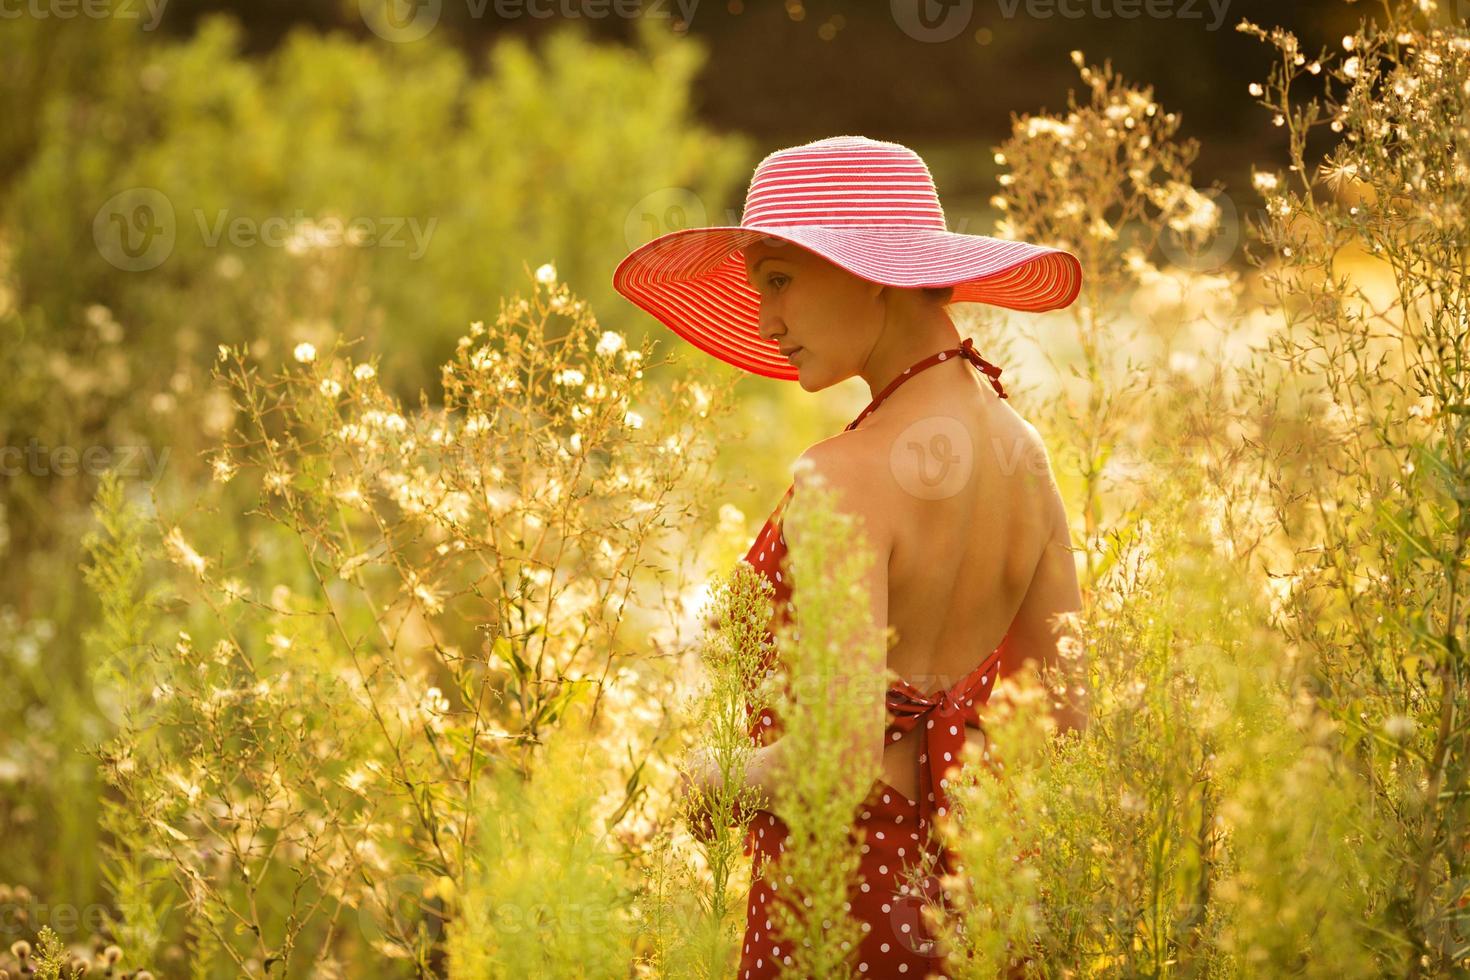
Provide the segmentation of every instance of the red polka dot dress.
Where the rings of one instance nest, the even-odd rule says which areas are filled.
[[[988,700],[1004,647],[1004,642],[956,685],[927,693],[899,680],[888,689],[886,738],[896,741],[916,728],[922,741],[919,759],[920,800],[910,799],[879,778],[855,815],[852,839],[862,852],[858,877],[849,886],[848,906],[864,935],[854,960],[859,976],[920,978],[945,975],[945,962],[920,912],[925,901],[939,900],[938,876],[952,867],[952,858],[930,833],[934,818],[947,812],[947,771],[958,764],[967,726],[980,728],[976,708]],[[778,862],[788,831],[781,818],[764,810],[754,813],[745,844],[745,853],[752,857],[752,882],[736,980],[777,977],[781,964],[791,962],[792,950],[775,927],[774,904],[794,899]],[[783,560],[787,550],[780,519],[795,486],[786,492],[744,558],[774,586],[775,623],[786,622],[791,591]],[[950,357],[962,355],[986,374],[1000,397],[1007,397],[998,380],[1000,369],[981,358],[967,337],[960,347],[925,357],[896,377],[845,429],[852,430],[906,379]],[[757,745],[766,745],[781,735],[781,722],[768,708],[753,718],[749,734]],[[927,874],[912,888],[904,871],[922,865]]]

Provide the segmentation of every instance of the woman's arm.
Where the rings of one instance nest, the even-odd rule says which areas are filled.
[[[1048,488],[1050,532],[1027,592],[1008,632],[1007,639],[1008,650],[1001,663],[1001,678],[1023,671],[1038,680],[1041,672],[1053,672],[1071,682],[1063,697],[1049,696],[1048,703],[1059,734],[1072,730],[1085,731],[1088,720],[1086,692],[1077,687],[1087,676],[1082,663],[1074,667],[1062,664],[1061,651],[1066,644],[1078,642],[1074,631],[1068,628],[1069,615],[1081,611],[1082,603],[1070,530],[1062,499],[1052,481]]]

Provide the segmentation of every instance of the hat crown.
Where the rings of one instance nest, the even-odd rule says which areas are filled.
[[[741,223],[742,227],[768,227],[790,225],[851,227],[855,225],[946,231],[945,216],[928,166],[916,152],[904,145],[857,136],[837,136],[773,152],[758,164],[748,191]]]

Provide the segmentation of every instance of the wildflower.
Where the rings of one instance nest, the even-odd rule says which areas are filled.
[[[554,283],[557,277],[555,266],[551,263],[545,263],[538,268],[535,273],[535,277],[538,282],[548,285]]]
[[[211,464],[213,478],[216,482],[227,483],[237,473],[237,467],[227,453],[221,453],[213,457]]]
[[[1090,235],[1101,240],[1114,240],[1118,237],[1116,231],[1110,223],[1099,217],[1093,221],[1088,230]]]
[[[1345,60],[1342,67],[1343,74],[1349,78],[1357,78],[1360,70],[1360,60],[1356,55]]]
[[[298,362],[305,363],[313,362],[316,358],[316,350],[314,346],[307,342],[297,344],[293,351],[293,355]]]
[[[392,432],[403,433],[406,429],[406,420],[396,412],[385,412],[378,410],[369,410],[363,414],[363,421],[367,426]]]
[[[1356,179],[1358,175],[1358,167],[1352,163],[1330,162],[1321,166],[1320,171],[1327,183],[1336,191],[1340,191],[1344,184]]]
[[[691,385],[689,389],[693,406],[699,417],[705,417],[711,400],[710,393],[702,386],[696,383]]]
[[[1385,733],[1395,740],[1404,740],[1412,735],[1416,727],[1416,723],[1413,718],[1401,715],[1395,715],[1385,719],[1383,726]]]
[[[339,567],[339,576],[345,580],[350,580],[358,567],[371,559],[372,555],[368,552],[364,552],[350,558]]]
[[[359,445],[366,444],[370,435],[365,427],[357,423],[347,423],[340,427],[337,434],[339,438],[346,442]]]
[[[597,353],[604,356],[610,356],[625,346],[625,338],[620,334],[613,331],[604,331],[596,346]]]
[[[1274,191],[1278,186],[1279,181],[1276,174],[1268,172],[1255,172],[1253,175],[1253,182],[1257,190],[1263,192],[1267,192]]]
[[[630,427],[636,429],[641,427],[643,423],[643,417],[635,412],[630,411],[625,414],[624,421]]]
[[[567,368],[554,373],[553,378],[554,383],[566,386],[576,386],[585,383],[585,376],[580,370],[573,368]]]
[[[441,612],[443,608],[442,596],[428,585],[420,581],[417,575],[410,573],[409,580],[412,595],[425,606],[425,611],[431,615]]]
[[[1257,82],[1252,82],[1249,86],[1249,93],[1255,97],[1261,97],[1264,92],[1263,86]]]
[[[218,360],[223,361],[229,357],[230,351],[228,346],[221,343],[218,347]]]
[[[276,470],[267,474],[264,480],[265,487],[272,492],[283,493],[290,483],[290,475],[288,471],[280,470]]]
[[[423,703],[424,710],[430,714],[442,714],[448,712],[450,705],[448,701],[437,686],[431,686],[425,692]]]
[[[323,378],[319,385],[319,390],[325,395],[329,397],[335,397],[339,395],[342,389],[340,383],[331,378]]]
[[[375,377],[376,371],[372,365],[368,364],[360,364],[355,367],[353,371],[354,378],[360,381],[365,381],[370,380]]]
[[[196,574],[202,576],[206,568],[206,560],[193,549],[184,539],[180,528],[174,526],[169,533],[165,540],[165,545],[171,559],[176,563],[188,568]]]

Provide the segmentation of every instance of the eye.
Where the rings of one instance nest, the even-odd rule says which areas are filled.
[[[786,277],[778,273],[774,273],[766,277],[766,283],[776,289],[780,288],[777,282],[778,280],[782,283],[788,281]]]

